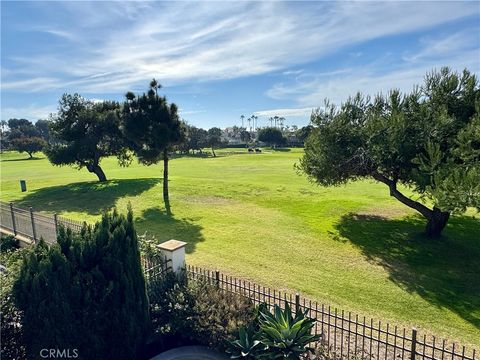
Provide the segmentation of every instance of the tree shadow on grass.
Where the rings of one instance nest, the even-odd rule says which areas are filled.
[[[380,216],[349,214],[341,218],[336,227],[340,236],[360,248],[365,256],[371,261],[384,267],[389,273],[390,280],[399,286],[409,292],[417,294],[432,304],[442,308],[448,308],[476,327],[480,329],[480,244],[478,240],[480,225],[480,219],[464,216],[451,218],[441,239],[433,240],[425,238],[422,233],[426,222],[417,216],[413,216],[401,219],[388,219]]]
[[[292,150],[289,148],[284,148],[280,147],[278,148],[274,148],[268,149],[276,152],[289,152]]]
[[[46,158],[44,157],[35,157],[35,156],[31,158],[27,156],[26,158],[4,159],[1,159],[0,157],[0,162],[11,162],[26,161],[41,160]]]
[[[117,199],[127,196],[137,196],[155,186],[162,179],[154,178],[143,178],[141,179],[126,179],[110,180],[104,183],[96,182],[81,182],[58,186],[48,187],[32,191],[22,199],[14,203],[21,207],[31,207],[38,211],[43,211],[52,213],[73,212],[82,212],[92,215],[98,215],[107,210],[111,209],[116,203]]]
[[[201,233],[202,229],[200,225],[194,223],[193,219],[185,218],[177,218],[172,214],[169,215],[166,211],[160,208],[150,208],[143,211],[140,216],[135,217],[135,223],[138,234],[146,234],[147,239],[154,237],[157,243],[159,243],[173,239],[181,241],[187,242],[186,251],[188,253],[193,253],[198,242],[205,241]]]

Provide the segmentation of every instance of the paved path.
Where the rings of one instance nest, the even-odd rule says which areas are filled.
[[[226,360],[230,357],[214,351],[202,346],[184,346],[164,352],[150,359],[151,360]]]

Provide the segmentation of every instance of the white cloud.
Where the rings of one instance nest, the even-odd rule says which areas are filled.
[[[323,104],[325,99],[329,99],[334,103],[339,104],[358,92],[373,96],[379,93],[385,93],[394,88],[406,92],[411,91],[415,85],[421,85],[425,74],[433,69],[439,69],[444,66],[448,66],[457,71],[461,71],[466,68],[475,73],[480,73],[480,60],[478,53],[480,45],[478,35],[476,41],[474,36],[460,31],[443,38],[437,38],[421,39],[422,47],[415,53],[411,53],[398,60],[395,55],[388,55],[378,59],[373,63],[358,65],[349,69],[327,73],[303,73],[293,81],[283,82],[274,84],[265,94],[270,97],[277,100],[294,100],[299,107],[311,106],[317,107]]]
[[[73,34],[81,34],[82,41],[71,55],[56,54],[46,51],[34,57],[14,57],[16,77],[10,72],[2,80],[7,89],[21,89],[25,91],[39,91],[47,89],[71,89],[82,92],[108,93],[140,88],[153,76],[168,85],[197,81],[234,78],[262,74],[305,63],[336,51],[346,46],[389,35],[409,32],[455,20],[475,13],[476,9],[473,3],[382,2],[368,3],[363,2],[305,3],[301,7],[284,2],[231,2],[227,3],[188,2],[130,2],[102,3],[67,2],[53,4],[58,12],[60,5],[69,16],[68,29],[49,25],[48,32],[74,40]],[[22,78],[21,74],[29,74],[29,79]]]
[[[43,90],[57,87],[61,85],[61,83],[58,79],[51,77],[34,77],[36,78],[22,80],[6,81],[2,81],[2,90],[16,90],[35,91],[39,91]]]
[[[180,109],[179,112],[180,115],[188,115],[201,113],[205,113],[207,111],[205,110],[184,110]]]
[[[312,107],[308,107],[304,108],[289,108],[277,109],[263,110],[254,112],[255,115],[263,117],[271,117],[275,116],[286,117],[310,117],[311,114],[313,109]]]
[[[34,104],[28,106],[19,108],[13,107],[2,107],[1,112],[1,120],[7,120],[11,118],[16,118],[20,117],[35,121],[39,119],[46,119],[51,113],[55,113],[57,109],[55,105],[43,106],[38,106]]]

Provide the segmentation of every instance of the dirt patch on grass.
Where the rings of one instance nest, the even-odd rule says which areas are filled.
[[[409,215],[415,214],[416,212],[414,210],[407,207],[397,206],[387,206],[377,206],[367,207],[363,208],[356,212],[357,215],[371,215],[380,216],[384,218],[390,219],[399,218]]]
[[[230,205],[235,203],[235,201],[231,199],[221,197],[213,196],[189,196],[182,199],[188,202],[197,204],[218,205]]]

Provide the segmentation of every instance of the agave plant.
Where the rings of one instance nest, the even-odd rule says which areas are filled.
[[[259,340],[259,334],[257,330],[254,326],[250,326],[246,328],[242,326],[239,330],[239,339],[230,342],[230,348],[226,351],[231,354],[231,359],[257,359],[261,358],[265,351],[267,347]]]
[[[301,355],[307,352],[313,352],[313,349],[307,346],[313,342],[319,340],[320,336],[310,334],[316,320],[307,318],[307,311],[303,312],[298,309],[293,317],[289,304],[285,304],[285,309],[283,310],[276,304],[274,308],[273,315],[270,311],[263,309],[260,311],[258,319],[260,326],[260,341],[268,347],[268,359],[284,359],[293,360],[300,359]]]

